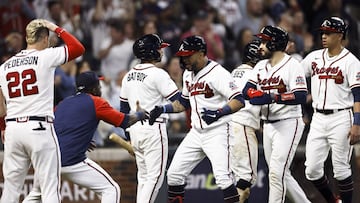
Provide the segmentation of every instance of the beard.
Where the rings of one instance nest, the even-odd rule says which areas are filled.
[[[273,52],[267,51],[268,52],[263,52],[262,57],[262,59],[268,59],[272,57],[273,56]]]

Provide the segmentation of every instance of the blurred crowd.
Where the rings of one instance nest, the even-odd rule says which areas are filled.
[[[338,16],[343,18],[349,26],[349,31],[344,45],[356,56],[360,59],[360,1],[356,0],[195,0],[47,0],[0,0],[0,50],[1,62],[23,49],[26,43],[24,37],[25,26],[34,18],[42,18],[50,20],[62,27],[77,37],[86,46],[86,53],[82,57],[56,68],[55,84],[55,105],[66,97],[75,93],[75,78],[79,73],[89,70],[95,71],[104,78],[102,82],[103,97],[107,99],[113,107],[120,109],[119,97],[122,78],[129,69],[138,63],[132,52],[132,45],[136,39],[145,34],[157,33],[166,42],[172,44],[166,50],[160,66],[166,70],[181,90],[182,86],[182,71],[179,65],[179,59],[173,56],[178,48],[181,39],[191,35],[200,35],[206,40],[208,48],[208,57],[220,63],[230,71],[241,64],[243,48],[264,25],[277,25],[287,30],[290,36],[289,53],[300,60],[309,52],[320,47],[320,37],[317,30],[324,18],[331,16]],[[187,121],[188,113],[170,115],[169,133],[183,133],[190,127]],[[103,146],[108,144],[105,139],[112,131],[126,136],[122,130],[101,122],[95,137],[98,145]],[[304,107],[304,120],[308,124],[311,119],[310,97],[309,105]],[[54,46],[62,43],[56,35],[51,37],[50,43]]]

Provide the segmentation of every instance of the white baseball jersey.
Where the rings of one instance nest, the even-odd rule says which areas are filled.
[[[220,108],[224,106],[227,102],[235,96],[241,94],[239,89],[236,85],[230,73],[219,64],[216,62],[212,61],[209,63],[195,75],[193,72],[185,70],[183,77],[183,83],[182,96],[190,100],[191,107],[191,117],[192,127],[196,129],[204,129],[209,127],[201,118],[201,113],[205,107],[210,110],[215,110]],[[231,120],[231,116],[223,116],[217,121],[211,124],[210,123],[210,128],[218,126],[223,125]],[[218,79],[220,76],[221,80]]]
[[[312,52],[305,57],[301,63],[305,71],[306,76],[311,76],[311,92],[313,101],[312,106],[317,109],[339,109],[352,107],[354,102],[351,88],[358,87],[360,86],[360,61],[348,50],[344,48],[339,55],[332,57],[328,57],[328,48],[324,49],[318,50]]]
[[[263,90],[264,92],[277,94],[294,92],[295,91],[307,91],[306,81],[303,69],[298,61],[290,56],[285,54],[282,60],[273,67],[271,65],[268,59],[258,62],[254,68],[252,73],[250,76],[249,82],[257,85],[257,89]],[[301,105],[288,105],[273,103],[274,104],[262,105],[261,110],[261,114],[262,119],[267,120],[277,120],[302,117]]]
[[[7,106],[7,113],[6,118],[12,118],[37,115],[54,117],[53,113],[54,75],[55,67],[67,62],[68,52],[66,45],[65,47],[48,48],[40,51],[36,50],[23,50],[2,64],[0,68],[0,84],[6,100]]]
[[[168,119],[168,114],[162,114],[156,123],[150,126],[148,122],[138,122],[129,128],[131,141],[135,154],[138,172],[137,179],[138,183],[137,192],[137,198],[136,202],[140,203],[145,202],[154,203],[160,188],[164,180],[166,164],[168,156],[168,141],[166,127],[166,122],[163,121]],[[121,95],[120,97],[122,101],[128,102],[132,111],[136,111],[136,101],[139,101],[142,108],[149,112],[156,106],[168,103],[166,100],[178,93],[178,88],[175,83],[164,70],[149,63],[139,64],[132,68],[124,77],[122,82]]]
[[[127,88],[121,88],[120,100],[129,103],[131,109],[136,111],[136,101],[139,101],[142,108],[149,112],[157,105],[163,105],[167,103],[166,99],[170,98],[178,92],[178,88],[174,82],[170,77],[164,70],[153,65],[154,64],[147,63],[143,64],[139,64],[132,68],[124,77],[122,82],[122,86]],[[162,114],[160,117],[168,118],[167,114]],[[135,83],[138,85],[130,85]]]
[[[245,100],[245,107],[234,113],[233,116],[232,120],[235,122],[242,124],[246,126],[249,126],[255,129],[259,129],[260,127],[260,112],[261,106],[255,105],[250,104],[248,100]],[[250,75],[253,68],[247,64],[243,64],[238,67],[232,71],[232,75],[234,79],[236,84],[239,88],[239,89],[243,89],[248,80]]]

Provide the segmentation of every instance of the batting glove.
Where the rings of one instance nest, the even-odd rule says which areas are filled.
[[[214,122],[218,120],[222,115],[220,110],[209,110],[205,108],[204,108],[202,113],[201,111],[202,116],[200,117],[207,123],[205,124],[209,125]]]
[[[163,113],[164,113],[164,107],[162,106],[155,106],[154,109],[153,109],[150,111],[149,122],[150,125],[153,125],[156,119]]]
[[[140,110],[138,110],[135,114],[137,118],[138,121],[141,121],[141,124],[143,124],[143,121],[149,118],[149,113],[146,111],[142,109]]]
[[[249,88],[247,92],[248,97],[251,99],[257,97],[261,97],[265,94],[264,93],[263,91],[252,88]]]

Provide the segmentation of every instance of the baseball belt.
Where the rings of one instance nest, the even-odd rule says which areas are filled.
[[[328,110],[322,109],[315,109],[315,112],[321,113],[327,115],[339,112],[340,111],[351,109],[351,107],[347,108],[339,109]]]
[[[53,122],[53,119],[51,117],[47,116],[24,116],[26,117],[11,118],[4,120],[7,122],[15,121],[18,122],[37,121],[45,121],[51,123]]]

